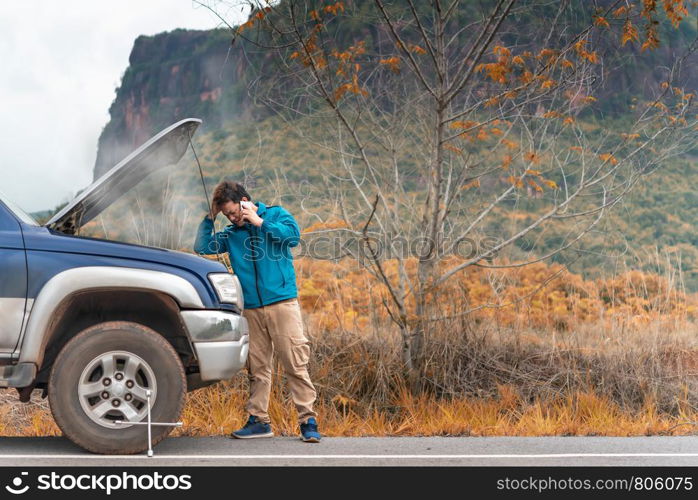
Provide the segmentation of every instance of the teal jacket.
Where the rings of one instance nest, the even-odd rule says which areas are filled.
[[[222,231],[212,234],[213,224],[209,217],[205,217],[199,226],[194,248],[195,253],[203,254],[228,253],[234,273],[238,276],[243,290],[245,308],[256,308],[298,296],[291,249],[300,243],[300,229],[293,216],[281,206],[267,206],[263,203],[256,202],[258,209],[257,214],[264,220],[260,228],[247,223],[242,228],[234,224],[229,225]]]

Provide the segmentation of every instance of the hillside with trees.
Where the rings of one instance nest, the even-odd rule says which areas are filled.
[[[303,201],[310,193],[308,186],[322,186],[327,173],[337,168],[335,155],[312,138],[312,131],[326,127],[329,118],[319,113],[287,120],[275,114],[250,88],[262,67],[272,56],[240,36],[231,48],[232,31],[226,28],[208,31],[177,30],[150,37],[138,37],[110,112],[111,119],[102,132],[94,173],[96,178],[136,146],[167,125],[186,116],[202,117],[205,123],[197,139],[210,189],[221,177],[241,178],[263,198],[290,205],[308,226],[319,221],[311,212],[323,203]],[[628,268],[664,272],[670,267],[681,271],[681,282],[691,291],[698,290],[698,218],[692,185],[698,177],[695,167],[698,154],[695,150],[663,162],[661,172],[651,174],[610,211],[607,217],[585,236],[583,248],[551,257],[590,278]],[[592,135],[623,133],[651,96],[660,94],[667,82],[669,69],[663,62],[687,47],[696,35],[695,25],[684,22],[675,30],[665,18],[660,25],[661,44],[653,50],[643,50],[639,34],[626,30],[598,40],[605,67],[595,88],[594,101],[574,111],[574,118]],[[338,23],[333,34],[338,46],[351,47],[360,42],[373,50],[384,51],[389,39],[385,26],[372,22],[369,1],[354,2],[354,15]],[[513,15],[512,25],[502,36],[501,42],[534,52],[538,43],[533,36],[537,27],[529,12]],[[543,236],[530,235],[516,242],[511,258],[530,254],[547,255],[563,240],[562,235],[552,230]],[[672,84],[690,94],[698,88],[698,59],[692,53],[673,77]],[[408,194],[424,182],[414,167],[420,157],[415,150],[400,157],[404,187]],[[177,177],[177,186],[186,186],[187,192],[202,195],[191,157]],[[573,26],[592,21],[594,12],[573,1],[570,18]],[[535,213],[539,204],[533,195],[518,200],[514,218]],[[461,6],[459,25],[494,6],[494,1],[477,2],[478,10]],[[550,5],[542,6],[541,20],[554,15]],[[614,26],[626,22],[620,17],[606,16]],[[545,114],[540,106],[532,111]],[[280,190],[279,185],[294,187]]]

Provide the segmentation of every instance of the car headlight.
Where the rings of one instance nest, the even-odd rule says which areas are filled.
[[[217,293],[220,302],[226,303],[237,304],[242,310],[244,307],[244,302],[241,285],[237,276],[227,273],[213,273],[208,275],[209,279]]]

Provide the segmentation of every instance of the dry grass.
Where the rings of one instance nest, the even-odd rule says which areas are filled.
[[[698,422],[698,412],[688,408],[675,415],[661,414],[651,400],[639,411],[627,412],[611,401],[592,393],[576,393],[554,401],[538,400],[532,403],[523,402],[518,396],[511,399],[512,389],[502,385],[502,394],[495,398],[465,398],[456,400],[440,401],[432,396],[415,397],[406,392],[394,401],[394,408],[387,410],[356,408],[336,402],[319,401],[317,409],[322,432],[329,436],[543,436],[551,435],[582,436],[684,435],[696,433],[693,422]],[[183,416],[184,428],[176,431],[173,435],[207,436],[224,435],[241,426],[246,418],[243,409],[247,392],[239,384],[224,384],[190,393]],[[21,415],[9,418],[7,408],[20,405],[4,404],[0,418],[3,422],[0,431],[2,436],[50,436],[61,435],[46,407],[32,402]],[[271,413],[276,434],[296,435],[298,427],[291,401],[272,403]]]
[[[416,396],[406,389],[401,376],[396,338],[347,333],[325,334],[313,339],[316,355],[310,368],[320,396],[316,407],[323,432],[330,436],[368,436],[471,435],[475,436],[600,435],[621,435],[692,434],[696,429],[687,423],[698,421],[696,374],[698,357],[690,330],[662,334],[661,325],[655,325],[641,338],[634,334],[609,340],[592,328],[587,332],[568,332],[564,338],[501,330],[464,334],[451,327],[428,337],[432,357],[426,367],[424,392]],[[225,435],[244,423],[247,380],[242,376],[189,394],[183,417],[184,427],[176,435]],[[0,434],[5,435],[58,435],[45,400],[35,397],[29,405],[0,404]],[[275,375],[270,413],[277,433],[292,435],[298,433],[296,416],[281,375]],[[579,341],[583,336],[589,341],[583,345]]]
[[[51,415],[47,399],[40,399],[40,391],[35,391],[29,403],[20,403],[14,390],[0,391],[0,435],[5,436],[52,436],[61,434]]]
[[[640,410],[632,412],[625,411],[612,401],[592,393],[579,392],[557,400],[537,400],[531,403],[523,401],[510,386],[501,386],[499,396],[491,398],[465,398],[453,400],[439,400],[433,396],[424,395],[416,397],[405,391],[397,395],[391,408],[365,408],[337,401],[332,402],[320,401],[317,410],[323,433],[329,436],[457,436],[543,436],[547,435],[620,436],[669,434],[680,435],[693,433],[696,429],[686,423],[698,421],[698,412],[686,408],[675,415],[660,414],[655,404],[649,400]],[[229,384],[205,389],[191,394],[184,416],[184,429],[178,434],[199,436],[224,435],[241,426],[246,416],[242,410],[246,395],[243,384]],[[295,435],[298,431],[292,403],[287,400],[273,404],[271,413],[276,433]]]

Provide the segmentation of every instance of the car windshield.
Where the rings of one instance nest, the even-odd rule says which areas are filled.
[[[6,196],[0,191],[0,200],[23,222],[31,225],[38,226],[38,223],[29,215],[24,212],[20,207],[15,204]]]

